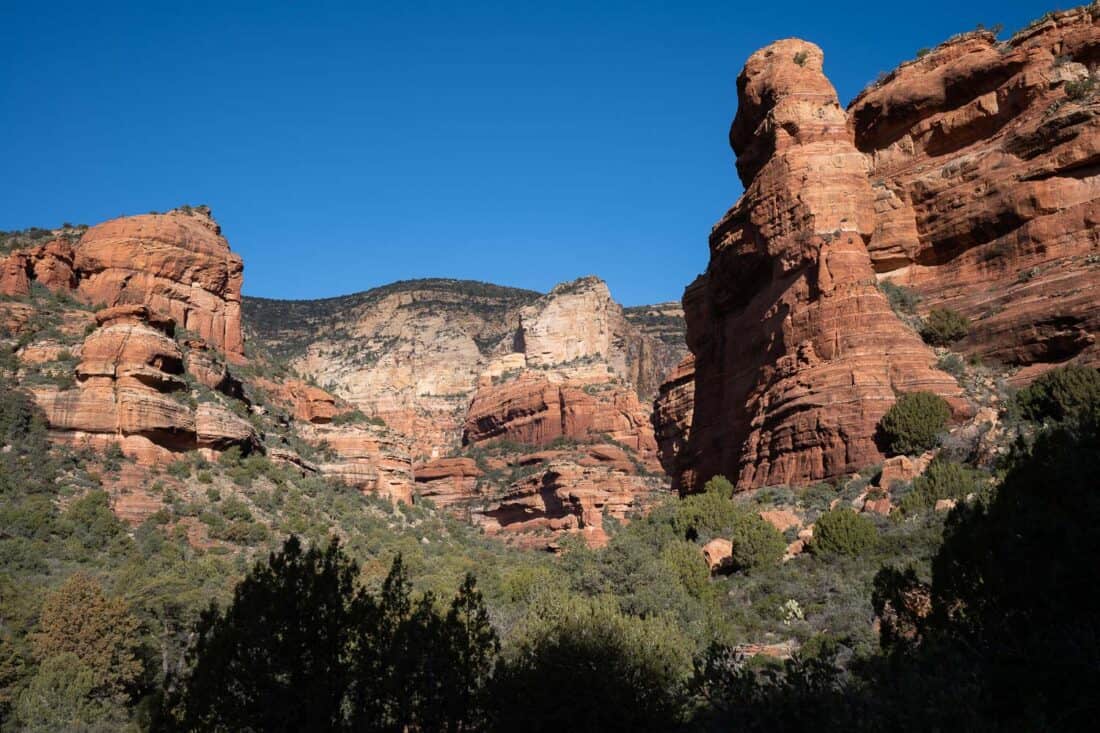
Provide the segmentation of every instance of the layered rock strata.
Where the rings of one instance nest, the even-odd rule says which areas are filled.
[[[184,378],[184,354],[172,335],[175,322],[143,305],[124,305],[100,310],[96,315],[97,328],[88,335],[80,350],[80,361],[75,368],[76,386],[69,390],[37,385],[31,391],[46,417],[51,433],[61,441],[102,447],[115,442],[130,456],[146,463],[166,462],[179,452],[201,448],[221,450],[236,444],[247,451],[258,446],[259,438],[250,423],[215,403],[192,404]]]
[[[677,309],[666,306],[635,310],[628,316],[612,298],[604,282],[590,277],[560,285],[547,295],[484,284],[449,280],[429,280],[398,283],[354,296],[320,301],[277,301],[247,299],[250,325],[269,348],[286,356],[297,371],[309,375],[333,393],[413,440],[413,452],[423,463],[449,455],[461,444],[470,404],[487,376],[506,382],[526,371],[558,374],[579,387],[592,382],[607,382],[609,374],[646,403],[684,350],[672,343],[679,319]]]
[[[206,208],[199,208],[114,219],[84,231],[81,236],[61,236],[44,244],[11,253],[0,264],[0,293],[12,296],[28,295],[31,282],[37,282],[55,292],[67,292],[85,303],[105,306],[141,304],[172,318],[175,323],[225,353],[231,361],[244,360],[240,313],[243,263],[232,251]]]
[[[988,31],[965,34],[904,65],[855,99],[848,110],[848,127],[865,158],[874,196],[875,223],[869,249],[876,275],[915,290],[921,297],[920,310],[947,306],[971,318],[970,334],[957,348],[973,356],[1011,366],[1041,366],[1070,361],[1100,365],[1100,314],[1095,295],[1100,279],[1100,101],[1095,73],[1100,62],[1100,15],[1094,6],[1048,15],[1002,44]]]
[[[914,332],[900,322],[877,287],[868,247],[875,232],[875,196],[835,91],[822,72],[823,53],[815,45],[791,38],[752,54],[738,80],[739,109],[729,134],[746,193],[712,230],[708,270],[685,291],[684,308],[695,371],[691,423],[686,439],[677,436],[676,422],[684,420],[685,408],[669,405],[673,398],[683,401],[683,388],[670,387],[657,410],[672,419],[658,418],[667,463],[682,490],[691,491],[714,474],[726,474],[741,488],[803,483],[849,472],[881,459],[874,438],[876,424],[900,392],[927,390],[948,398],[962,412],[961,391],[950,376],[933,368],[935,356]]]

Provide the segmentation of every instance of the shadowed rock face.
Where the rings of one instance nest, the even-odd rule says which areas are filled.
[[[695,357],[695,391],[688,439],[678,439],[675,423],[683,421],[685,405],[667,406],[671,396],[683,402],[683,388],[666,390],[658,404],[657,431],[666,446],[679,445],[677,452],[663,456],[682,490],[689,491],[719,472],[733,478],[739,488],[806,482],[845,473],[877,461],[881,457],[873,439],[877,422],[894,401],[896,392],[927,390],[945,396],[962,411],[961,391],[951,377],[934,369],[935,355],[893,313],[877,286],[868,247],[875,230],[874,194],[836,93],[821,71],[822,53],[815,45],[792,39],[775,43],[751,56],[738,80],[739,109],[729,134],[746,193],[715,227],[710,238],[711,257],[707,272],[686,289],[684,300],[689,346]]]
[[[1070,361],[1100,365],[1096,334],[1100,327],[1096,291],[1100,277],[1100,96],[1086,88],[1069,93],[1100,64],[1100,29],[1092,7],[1055,14],[1001,44],[989,33],[968,33],[899,68],[881,84],[857,96],[849,110],[849,125],[858,149],[865,155],[874,192],[875,228],[869,251],[878,277],[915,289],[922,297],[921,310],[941,305],[960,311],[972,320],[971,334],[959,348],[983,359],[1025,367],[1024,377],[1035,375],[1049,364]]]

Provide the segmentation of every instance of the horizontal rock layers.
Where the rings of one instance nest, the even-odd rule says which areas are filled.
[[[869,250],[878,277],[912,288],[922,297],[921,308],[951,307],[972,319],[970,336],[958,347],[970,354],[1007,365],[1039,367],[1071,360],[1100,366],[1096,335],[1100,327],[1096,295],[1100,275],[1100,101],[1093,75],[1100,60],[1100,32],[1094,7],[1049,15],[1003,44],[987,32],[966,33],[900,68],[851,102],[847,121],[856,145],[865,157],[874,194],[875,227]]]
[[[106,306],[140,304],[172,318],[174,322],[225,353],[230,360],[243,361],[243,343],[240,312],[243,263],[232,251],[206,208],[198,208],[115,219],[91,228],[77,238],[71,233],[30,249],[13,252],[0,263],[0,294],[27,295],[31,282],[37,282],[55,292],[68,292],[85,303]]]
[[[423,462],[446,456],[460,445],[471,401],[486,374],[507,382],[525,370],[565,374],[576,385],[607,381],[609,373],[647,403],[665,375],[682,355],[683,348],[676,345],[675,331],[682,323],[677,308],[668,304],[623,312],[601,280],[589,277],[558,286],[548,295],[478,283],[448,280],[428,280],[399,283],[352,296],[321,301],[278,301],[246,299],[250,326],[269,347],[287,357],[294,367],[369,414],[413,440],[413,452]]]
[[[694,395],[688,411],[682,382],[665,388],[657,408],[657,431],[665,448],[663,457],[682,490],[690,492],[715,473],[730,476],[739,488],[806,482],[841,474],[875,462],[881,457],[873,439],[876,424],[900,392],[926,390],[951,398],[962,411],[961,391],[950,376],[933,368],[934,354],[894,314],[877,286],[868,247],[876,228],[874,197],[863,156],[857,149],[834,90],[821,71],[823,55],[815,45],[793,39],[776,43],[752,55],[738,80],[739,108],[729,135],[746,192],[711,232],[708,271],[685,291],[684,302],[689,347],[694,355]],[[689,411],[691,428],[682,429]]]
[[[183,379],[185,356],[172,336],[173,320],[152,312],[144,305],[122,305],[99,311],[96,315],[97,328],[88,335],[80,350],[80,360],[75,370],[76,386],[70,389],[43,386],[31,388],[32,393],[44,412],[51,432],[59,439],[76,444],[88,443],[99,448],[117,442],[126,453],[145,463],[167,462],[180,452],[202,448],[221,450],[234,445],[250,450],[259,445],[259,438],[249,422],[216,403],[191,404],[190,393]]]

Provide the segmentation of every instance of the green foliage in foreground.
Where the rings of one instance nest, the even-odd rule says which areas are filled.
[[[949,406],[943,398],[930,392],[915,392],[900,394],[895,403],[882,418],[879,425],[879,438],[889,452],[897,454],[919,454],[936,446],[939,440],[939,436],[946,428],[951,415]]]
[[[1069,365],[1054,369],[1039,376],[1029,385],[1016,394],[1014,404],[1016,411],[1025,419],[1037,422],[1048,420],[1059,421],[1069,418],[1077,418],[1086,413],[1093,405],[1100,404],[1100,370],[1085,366]]]
[[[901,612],[905,635],[883,635],[884,652],[842,666],[835,645],[819,645],[814,653],[800,654],[781,668],[755,671],[742,663],[728,647],[713,646],[697,661],[693,689],[701,705],[694,722],[702,729],[857,731],[908,730],[1090,730],[1098,711],[1092,671],[1100,664],[1100,619],[1086,599],[1092,595],[1095,559],[1100,551],[1100,498],[1095,489],[1095,477],[1100,469],[1100,411],[1040,433],[1033,446],[1018,450],[1000,490],[952,511],[930,585],[920,583],[915,573],[886,568],[876,577],[875,604],[878,608],[925,589],[931,613],[924,615]]]
[[[117,522],[82,453],[47,447],[42,420],[24,394],[5,388],[0,403],[5,448],[0,455],[0,714],[6,729],[136,730],[224,719],[227,727],[275,727],[268,711],[315,705],[340,727],[367,719],[438,730],[437,721],[465,720],[458,728],[509,730],[533,709],[550,725],[578,730],[580,716],[562,722],[573,704],[595,728],[787,730],[849,730],[990,728],[996,723],[1029,729],[1072,728],[1090,720],[1085,687],[1097,660],[1095,617],[1073,604],[1088,594],[1097,522],[1095,424],[1072,419],[1040,430],[1034,446],[1017,454],[1002,486],[958,507],[948,518],[948,542],[940,549],[943,516],[920,510],[897,522],[851,514],[860,528],[842,527],[840,551],[815,552],[776,564],[777,536],[761,534],[762,562],[747,561],[732,575],[711,577],[698,551],[708,537],[755,536],[757,507],[716,480],[711,490],[685,501],[671,500],[612,532],[608,546],[595,551],[570,540],[559,558],[511,550],[428,508],[384,505],[342,487],[285,473],[253,456],[200,465],[193,455],[176,472],[187,482],[208,471],[213,479],[181,497],[163,486],[165,513],[134,529]],[[51,629],[43,606],[77,572],[95,581],[107,606],[136,618],[104,656],[33,641]],[[266,538],[240,537],[204,551],[189,545],[173,523],[215,516],[226,523],[253,522],[270,529]],[[929,588],[932,615],[907,617],[880,652],[871,631],[872,615],[900,602],[912,585]],[[836,488],[820,485],[801,491],[776,489],[767,496],[818,513],[818,537],[828,537]],[[460,663],[445,654],[452,597],[464,597],[468,629],[481,629]],[[762,667],[744,657],[741,644],[793,639],[802,649],[789,664]],[[290,533],[302,537],[297,554],[280,569],[258,560]],[[101,659],[138,659],[116,683],[107,683]],[[300,676],[321,669],[340,691],[338,714],[331,688]],[[1052,682],[1022,683],[1024,669],[1049,672]],[[340,556],[325,560],[331,534],[341,536]],[[930,470],[931,496],[947,485]],[[322,608],[300,596],[338,598]],[[359,647],[387,650],[373,656],[347,653]],[[307,566],[332,581],[308,582]],[[879,572],[879,567],[911,566],[914,572]],[[337,620],[347,635],[321,633]],[[440,692],[441,679],[466,702]],[[477,571],[477,591],[462,579]],[[416,693],[397,699],[393,686]],[[278,589],[289,578],[296,592]]]
[[[164,724],[167,729],[296,731],[303,730],[479,730],[487,723],[484,694],[500,645],[472,576],[468,576],[445,614],[440,611],[431,593],[414,598],[402,557],[397,555],[379,593],[373,594],[356,585],[358,569],[334,540],[323,550],[316,547],[305,550],[294,536],[265,563],[258,563],[237,587],[232,602],[224,612],[211,605],[198,624],[192,667],[170,697]]]

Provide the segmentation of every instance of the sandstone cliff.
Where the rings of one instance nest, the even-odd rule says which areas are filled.
[[[658,430],[666,447],[665,460],[685,491],[716,474],[726,474],[741,488],[810,481],[849,472],[879,460],[874,427],[900,391],[929,390],[954,400],[962,410],[961,391],[948,374],[934,370],[935,356],[919,337],[896,318],[876,284],[868,247],[875,229],[874,194],[834,90],[821,71],[823,55],[814,44],[786,39],[753,54],[738,79],[739,109],[729,134],[746,193],[713,229],[710,241],[711,259],[706,273],[686,290],[684,301],[689,346],[694,355],[694,399],[687,445],[678,445],[676,422],[683,422],[684,406],[669,406],[672,398],[683,402],[683,389],[669,387],[658,407]]]
[[[352,296],[315,301],[281,301],[245,298],[246,318],[257,339],[288,360],[293,368],[413,440],[413,453],[426,461],[446,456],[460,446],[469,407],[483,377],[507,381],[526,369],[569,377],[577,388],[614,377],[625,384],[641,401],[648,401],[684,351],[675,344],[678,310],[667,305],[634,309],[635,315],[626,314],[612,299],[606,285],[594,277],[560,285],[547,295],[486,284],[449,280],[406,281]]]
[[[240,320],[241,260],[230,249],[207,209],[186,207],[170,212],[117,219],[98,226],[6,234],[0,243],[7,253],[0,265],[0,313],[15,351],[17,376],[42,408],[54,440],[102,451],[116,447],[139,464],[128,471],[131,484],[141,484],[140,471],[154,472],[194,451],[211,461],[235,446],[244,455],[263,453],[307,472],[328,475],[365,492],[411,503],[413,487],[411,449],[404,436],[370,422],[344,402],[316,387],[292,378],[263,359],[245,359]],[[90,305],[110,304],[92,314]]]
[[[172,318],[174,322],[225,353],[231,361],[243,361],[240,308],[243,265],[240,257],[233,253],[207,209],[186,207],[166,213],[118,218],[83,231],[59,230],[56,237],[34,247],[13,251],[0,264],[0,295],[27,296],[34,281],[53,291],[69,293],[85,303],[105,306],[143,304]]]
[[[559,285],[545,295],[477,283],[441,280],[400,283],[346,298],[295,302],[245,299],[246,317],[258,338],[304,373],[411,441],[417,493],[454,513],[526,545],[545,545],[561,531],[579,531],[592,545],[603,542],[603,512],[623,519],[663,488],[651,418],[651,398],[682,355],[682,316],[674,303],[623,310],[612,298],[606,284],[592,276]]]
[[[857,97],[845,113],[821,70],[822,54],[816,46],[799,40],[780,41],[752,55],[738,80],[739,107],[730,135],[746,194],[713,229],[709,270],[686,290],[683,302],[694,366],[687,362],[662,389],[654,414],[662,461],[684,491],[716,473],[728,473],[741,488],[831,477],[882,459],[872,440],[874,425],[898,392],[922,389],[942,394],[962,411],[958,389],[946,374],[932,370],[933,356],[894,315],[872,285],[885,279],[914,291],[922,315],[937,307],[957,310],[970,319],[970,334],[954,348],[974,357],[1018,369],[1017,382],[1066,360],[1096,364],[1100,312],[1093,294],[1100,281],[1097,82],[1093,75],[1100,58],[1100,33],[1094,8],[1050,14],[1002,44],[983,31],[963,34],[905,64]]]
[[[1095,291],[1100,282],[1100,100],[1093,75],[1100,60],[1100,12],[1093,7],[1048,15],[1002,44],[986,31],[962,35],[905,64],[851,102],[847,121],[857,147],[864,155],[874,195],[874,234],[868,247],[877,276],[913,288],[921,297],[921,310],[938,306],[956,309],[971,318],[972,330],[960,350],[989,361],[1039,370],[1043,365],[1071,360],[1100,365],[1096,336],[1100,323]]]

